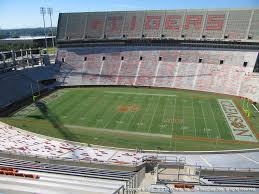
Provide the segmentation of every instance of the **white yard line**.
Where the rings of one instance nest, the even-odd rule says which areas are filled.
[[[133,95],[137,95],[150,96],[159,96],[159,97],[163,96],[170,97],[174,97],[177,95],[172,95],[162,94],[148,93],[137,93],[123,92],[118,92],[108,91],[104,91],[104,93],[119,94]]]
[[[212,113],[214,121],[215,121],[218,133],[219,137],[220,139],[221,137],[218,125],[217,121],[216,121],[214,113],[210,103],[209,102],[210,109]],[[217,139],[218,139],[218,138],[217,137]]]
[[[182,127],[183,131],[183,137],[185,133],[184,128],[185,127],[184,124],[184,102],[182,102],[182,109],[183,123]]]
[[[151,103],[149,102],[146,109],[145,110],[141,117],[140,122],[142,123],[143,118],[146,113],[149,109],[150,107],[150,103],[151,105],[153,104]],[[139,128],[139,125],[136,130],[137,132]],[[152,102],[153,98],[153,95],[151,101]]]
[[[114,118],[116,115],[120,113],[121,114],[120,112],[116,111],[115,111],[111,117],[106,124],[105,124],[103,128],[106,128],[109,124]],[[115,105],[117,105],[118,101],[119,100],[114,100],[115,103],[112,103]],[[108,110],[112,109],[112,104],[111,105],[108,109]],[[128,101],[129,96],[127,99]],[[116,125],[117,127],[117,124]]]
[[[152,125],[152,124],[155,114],[157,111],[158,106],[160,101],[160,97],[159,96],[158,100],[155,110],[152,117],[151,121],[149,125],[148,133],[150,133],[150,129]]]
[[[192,105],[193,115],[194,125],[195,133],[195,137],[197,137],[197,133],[196,124],[195,118],[194,107],[194,102],[192,97]]]
[[[209,160],[207,160],[202,156],[200,154],[200,158],[210,167],[212,167],[212,165],[207,161]]]
[[[202,110],[203,120],[204,118],[205,128],[207,128],[203,130],[206,130],[207,134],[208,139],[209,138],[207,125],[204,113],[202,105],[202,102],[200,105]]]
[[[174,127],[175,122],[174,124],[175,119],[176,107],[176,100],[178,99],[174,98],[175,102],[174,100],[174,107],[173,116],[172,129],[172,135],[173,137]],[[171,103],[171,105],[172,105],[172,104]]]
[[[127,121],[129,121],[127,125],[127,130],[129,130],[129,126],[131,125],[133,119],[138,112],[138,111],[133,112],[135,111],[131,112],[131,115],[129,120]],[[132,103],[135,103],[134,99]],[[137,103],[137,102],[136,101],[136,103]]]
[[[259,112],[258,108],[253,104],[252,105],[257,112]]]
[[[167,109],[167,98],[166,100],[166,104],[163,109],[162,123],[163,125],[164,122],[165,111],[166,112],[165,110]],[[160,134],[161,132],[161,126],[160,128]]]
[[[243,155],[244,154],[237,154],[240,156],[248,160],[257,164],[259,164],[259,162],[252,159],[248,157]]]

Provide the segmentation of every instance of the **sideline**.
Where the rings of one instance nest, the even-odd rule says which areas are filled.
[[[133,95],[137,95],[150,96],[159,96],[172,97],[176,97],[176,95],[172,95],[162,94],[148,93],[137,93],[123,92],[118,92],[108,91],[104,91],[104,93],[119,94]]]

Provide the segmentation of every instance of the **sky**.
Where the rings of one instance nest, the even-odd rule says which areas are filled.
[[[43,25],[42,17],[40,13],[40,7],[49,7],[53,8],[53,26],[57,26],[58,17],[58,13],[73,12],[102,11],[109,11],[142,10],[161,10],[189,9],[224,8],[259,8],[259,0],[0,0],[0,29],[8,29],[42,27]],[[50,16],[46,16],[46,26],[50,26],[49,17]]]

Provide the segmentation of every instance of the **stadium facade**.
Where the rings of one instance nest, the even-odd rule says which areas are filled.
[[[57,37],[58,41],[65,40],[75,40],[116,39],[140,39],[144,38],[159,39],[178,39],[205,40],[246,41],[250,41],[254,42],[259,40],[258,23],[259,13],[259,9],[244,9],[242,10],[183,10],[139,11],[105,12],[78,13],[60,14],[58,26],[58,33]]]

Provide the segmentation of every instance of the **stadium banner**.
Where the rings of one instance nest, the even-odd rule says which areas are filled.
[[[226,99],[218,99],[218,101],[223,112],[231,130],[235,140],[244,141],[257,142],[257,140],[253,133],[241,114],[236,106],[233,102],[232,100]]]

